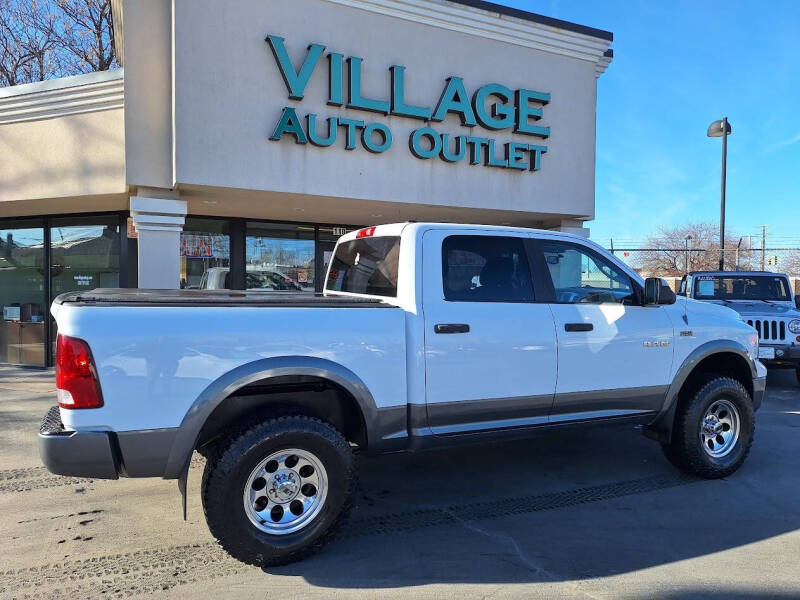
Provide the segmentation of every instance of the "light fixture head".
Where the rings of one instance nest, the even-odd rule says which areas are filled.
[[[724,133],[728,135],[732,133],[730,122],[725,119],[717,120],[711,123],[708,128],[707,133],[707,137],[723,137],[723,127],[726,131]]]

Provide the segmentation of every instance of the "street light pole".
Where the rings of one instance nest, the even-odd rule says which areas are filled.
[[[722,137],[722,164],[721,175],[720,238],[720,247],[719,268],[720,272],[724,270],[725,232],[726,194],[726,173],[727,151],[727,137],[731,132],[731,128],[726,116],[721,120],[715,121],[708,127],[707,134],[710,137]]]
[[[720,229],[720,247],[719,270],[724,271],[725,253],[725,226],[726,204],[726,172],[727,150],[727,132],[728,126],[727,117],[723,117],[722,154],[721,185],[721,206]]]

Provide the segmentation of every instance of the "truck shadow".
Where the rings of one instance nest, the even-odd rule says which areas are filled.
[[[659,447],[629,426],[607,429],[556,430],[527,440],[362,460],[361,488],[356,509],[335,540],[317,555],[298,564],[268,570],[273,574],[300,575],[316,586],[347,589],[413,586],[443,583],[507,583],[560,582],[617,575],[728,551],[725,560],[744,565],[751,564],[750,552],[744,546],[788,533],[800,528],[800,508],[793,500],[800,492],[800,482],[794,475],[800,467],[796,436],[800,421],[800,390],[788,374],[770,375],[771,393],[758,415],[757,438],[747,463],[729,480],[704,481],[680,474],[662,457]],[[688,597],[665,592],[664,598]]]

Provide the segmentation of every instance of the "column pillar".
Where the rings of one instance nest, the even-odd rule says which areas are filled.
[[[558,226],[548,228],[549,230],[562,232],[586,238],[588,239],[590,234],[589,228],[585,227],[583,221],[567,219],[563,219]]]
[[[187,202],[178,198],[158,198],[139,196],[130,197],[130,209],[138,239],[138,288],[163,289],[177,289],[180,285],[180,238],[187,211]]]

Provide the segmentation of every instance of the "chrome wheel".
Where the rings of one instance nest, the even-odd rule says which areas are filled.
[[[731,452],[739,438],[740,426],[740,419],[738,411],[732,401],[721,399],[713,402],[707,410],[701,422],[700,433],[700,441],[706,453],[713,458],[722,458]]]
[[[245,512],[252,523],[260,530],[273,535],[283,535],[295,532],[308,525],[319,513],[324,505],[327,493],[327,474],[320,460],[310,452],[298,449],[288,449],[272,453],[258,464],[251,473],[246,483],[243,496]]]

